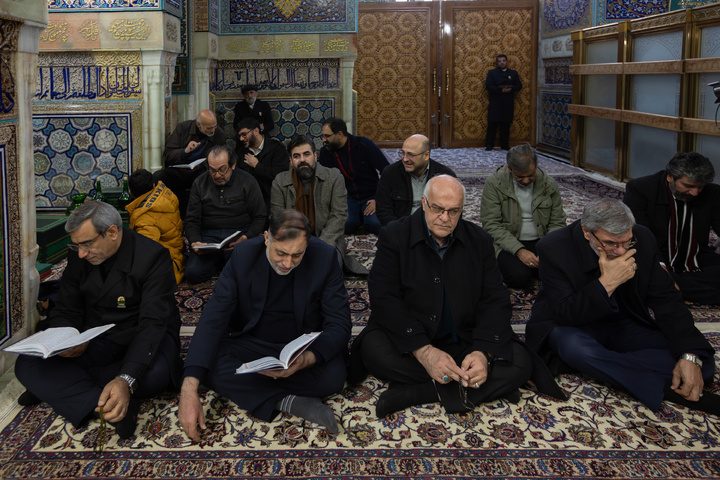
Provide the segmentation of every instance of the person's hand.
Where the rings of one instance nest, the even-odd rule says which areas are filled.
[[[466,387],[479,388],[480,385],[484,384],[488,376],[488,359],[484,354],[478,351],[473,351],[465,357],[460,367],[466,372],[468,379],[462,381],[463,386]]]
[[[702,376],[702,372],[700,367],[694,363],[688,360],[680,359],[673,370],[671,389],[687,400],[692,401],[699,401],[703,388],[704,382]]]
[[[126,415],[130,399],[130,392],[129,387],[126,381],[120,378],[113,378],[104,388],[99,398],[95,411],[99,412],[101,407],[103,407],[103,413],[106,421],[115,423],[123,419]]]
[[[414,351],[413,354],[416,358],[423,366],[432,379],[439,383],[444,384],[454,380],[459,381],[463,380],[467,381],[469,377],[465,371],[458,366],[453,358],[447,353],[431,345],[427,345]]]
[[[538,268],[539,264],[539,258],[533,253],[529,250],[524,248],[520,248],[516,253],[516,255],[522,263],[531,268]]]
[[[244,162],[251,167],[254,168],[258,165],[259,161],[255,156],[249,153],[246,153],[244,157]]]
[[[291,376],[298,371],[312,366],[317,363],[317,359],[314,353],[306,349],[287,369],[281,370],[262,371],[257,373],[276,379],[281,378],[286,378]]]
[[[232,250],[235,246],[235,245],[244,241],[248,239],[246,235],[241,235],[235,240],[228,243],[224,250]]]
[[[204,242],[193,242],[191,245],[191,247],[196,254],[202,254],[200,255],[207,253],[205,249],[198,249],[195,247],[202,245],[206,245],[206,243]]]
[[[374,199],[367,201],[366,207],[364,210],[364,214],[365,216],[369,216],[374,214],[376,210],[376,203]]]
[[[89,343],[88,341],[84,343],[64,351],[58,354],[60,356],[66,358],[74,358],[80,356],[86,349]]]
[[[504,93],[508,93],[512,91],[512,87],[502,87],[502,92]]]
[[[181,428],[190,439],[196,442],[201,442],[201,431],[206,429],[205,419],[203,409],[198,395],[199,379],[192,377],[186,377],[183,382],[181,389],[177,413]]]
[[[599,266],[601,274],[599,280],[607,292],[608,296],[612,295],[615,289],[635,276],[637,267],[634,257],[636,249],[627,250],[623,255],[612,259],[608,258],[606,253],[602,248],[598,248],[599,256]]]
[[[200,144],[199,142],[191,141],[190,141],[186,147],[185,149],[185,153],[189,153],[195,150]]]

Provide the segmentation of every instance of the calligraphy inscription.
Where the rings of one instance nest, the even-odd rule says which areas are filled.
[[[283,50],[283,44],[282,40],[267,40],[259,44],[259,53],[275,53],[279,52]]]
[[[150,36],[151,30],[151,26],[143,19],[138,20],[116,20],[109,29],[115,39],[123,41],[138,40],[145,40]]]
[[[141,80],[141,66],[108,66],[104,67],[92,66],[81,66],[75,67],[65,66],[51,67],[39,67],[39,77],[36,83],[37,85],[35,100],[100,99],[115,99],[140,98],[142,93]]]
[[[245,84],[256,84],[259,90],[291,90],[314,89],[335,89],[340,88],[340,67],[289,67],[287,68],[270,68],[238,70],[234,69],[216,69],[211,76],[210,89],[215,92],[226,91],[240,91]]]
[[[40,41],[53,42],[57,41],[59,39],[65,42],[68,40],[69,36],[67,32],[68,30],[68,22],[58,22],[50,21],[47,28],[43,32],[40,37]]]
[[[232,53],[246,53],[250,51],[251,45],[250,41],[246,40],[233,40],[227,43],[227,50]]]
[[[337,38],[327,41],[325,41],[323,49],[325,52],[344,52],[348,51],[350,42],[344,39]]]
[[[315,50],[316,46],[314,42],[295,39],[291,44],[290,48],[292,52],[310,52]]]

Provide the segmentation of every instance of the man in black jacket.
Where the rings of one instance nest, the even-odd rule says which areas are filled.
[[[248,84],[241,88],[244,99],[236,104],[234,108],[233,128],[238,131],[240,122],[246,118],[255,118],[260,124],[260,132],[269,136],[274,128],[274,123],[270,107],[265,101],[257,98],[258,93],[256,85]]]
[[[383,227],[391,221],[410,215],[421,207],[421,199],[424,188],[429,179],[437,175],[444,174],[456,177],[455,173],[449,168],[435,161],[430,158],[430,141],[425,135],[415,134],[406,139],[399,153],[399,161],[390,165],[383,170],[378,186],[376,196],[377,217]]]
[[[685,300],[708,304],[720,304],[720,255],[715,253],[715,247],[709,245],[709,234],[711,229],[720,233],[720,186],[713,183],[715,174],[713,165],[708,158],[698,153],[677,153],[664,170],[648,176],[628,181],[624,201],[631,209],[638,223],[650,229],[655,236],[661,265],[670,272]]]
[[[510,323],[511,312],[510,297],[502,282],[495,258],[492,238],[478,226],[461,219],[465,196],[463,185],[453,177],[441,175],[428,181],[422,200],[422,209],[383,228],[379,235],[377,253],[368,280],[372,312],[368,325],[352,345],[349,381],[358,382],[369,372],[378,378],[391,382],[388,390],[381,395],[376,405],[376,416],[383,417],[410,406],[440,401],[448,413],[466,412],[480,403],[504,396],[516,403],[520,397],[518,388],[532,377],[539,389],[559,398],[565,398],[539,359],[515,339]]]
[[[496,57],[496,68],[489,71],[486,78],[486,87],[489,96],[488,115],[488,123],[486,137],[486,150],[493,150],[497,130],[500,129],[500,145],[502,149],[509,150],[510,129],[514,114],[514,94],[523,88],[517,71],[507,68],[507,55],[501,54]]]
[[[116,325],[96,338],[47,359],[22,355],[14,366],[17,379],[29,390],[18,400],[21,405],[30,405],[41,400],[50,404],[56,412],[69,420],[76,429],[102,409],[105,419],[116,424],[117,433],[123,440],[134,435],[141,398],[157,395],[173,383],[178,384],[180,375],[179,340],[180,319],[174,295],[176,284],[170,255],[163,246],[122,226],[122,220],[116,209],[104,202],[87,202],[76,209],[67,220],[65,228],[70,235],[68,263],[60,283],[60,291],[48,321],[49,327],[73,327],[82,332],[90,328],[111,324]]]

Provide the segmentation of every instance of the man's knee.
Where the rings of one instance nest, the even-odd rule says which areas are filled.
[[[585,364],[595,356],[596,351],[600,348],[605,349],[598,342],[580,329],[573,327],[555,327],[551,332],[548,338],[549,345],[562,361],[575,368]]]

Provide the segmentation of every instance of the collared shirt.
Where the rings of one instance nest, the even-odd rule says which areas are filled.
[[[425,169],[423,173],[418,177],[412,174],[410,174],[411,183],[413,199],[412,201],[411,214],[415,212],[421,205],[421,199],[426,184],[428,180],[429,172],[429,164]]]
[[[433,344],[437,344],[456,343],[458,339],[447,295],[443,286],[443,309],[440,320],[440,323],[433,339]],[[433,250],[443,259],[450,245],[454,238],[454,232],[449,235],[446,242],[442,245],[438,245],[429,230],[424,215],[423,222]]]
[[[262,150],[264,146],[265,141],[265,137],[263,135],[263,139],[260,145],[257,150],[255,150],[251,147],[248,147],[248,149],[252,152],[253,156],[258,156]]]

